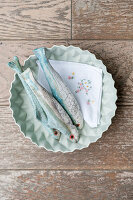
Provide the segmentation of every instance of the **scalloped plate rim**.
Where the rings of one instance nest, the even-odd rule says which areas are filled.
[[[117,89],[114,87],[114,94],[115,98],[114,103],[115,104],[114,109],[110,114],[110,118],[106,124],[106,125],[102,131],[99,135],[96,140],[90,143],[86,146],[82,146],[78,148],[76,148],[73,150],[66,151],[62,151],[60,148],[60,150],[56,150],[48,149],[48,148],[44,146],[40,146],[36,143],[33,140],[32,142],[32,138],[29,138],[31,137],[25,135],[22,130],[21,125],[18,123],[17,122],[14,116],[14,107],[10,104],[12,104],[12,94],[11,90],[13,89],[13,84],[15,84],[16,78],[16,74],[14,74],[14,78],[11,84],[11,87],[9,91],[10,92],[9,103],[10,109],[12,112],[12,116],[16,125],[19,127],[20,131],[24,136],[26,138],[30,139],[32,143],[36,145],[37,147],[45,149],[48,151],[53,152],[60,152],[65,153],[74,152],[75,150],[79,150],[89,147],[90,144],[93,143],[94,143],[101,138],[103,133],[108,130],[109,127],[112,123],[112,119],[115,115],[117,107],[116,102],[118,97],[117,96]],[[71,45],[67,46],[63,45],[54,45],[51,47],[47,49],[50,49],[55,48],[62,47],[66,49],[67,48],[75,48],[80,50],[81,51],[85,51],[91,55],[93,55],[96,60],[101,62],[101,63],[104,68],[104,73],[105,73],[112,77],[111,78],[110,80],[112,81],[113,85],[114,86],[115,81],[113,80],[112,75],[113,74],[108,73],[107,70],[106,66],[103,64],[102,60],[96,58],[95,54],[92,53],[87,50],[83,50],[79,47],[78,47]],[[30,55],[27,59],[24,60],[24,66],[26,62],[27,61],[32,57],[36,57],[34,55]],[[70,62],[74,62],[76,61],[72,61]]]

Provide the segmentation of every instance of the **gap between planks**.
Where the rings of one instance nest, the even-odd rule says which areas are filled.
[[[48,39],[43,38],[35,39],[37,38],[29,39],[0,39],[0,41],[4,41],[4,42],[8,41],[6,42],[11,41],[16,41],[14,42],[21,41],[30,41],[35,42],[40,41],[44,42],[42,41],[56,41],[54,40],[59,41],[67,41],[65,42],[70,41],[68,42],[73,41],[101,41],[99,42],[106,41],[133,41],[133,39],[92,39],[94,38],[90,39],[92,38],[88,39],[79,39],[81,38],[77,39],[73,39],[71,36],[71,39],[54,39],[46,38]]]
[[[72,32],[72,22],[73,24],[72,19],[73,19],[72,16],[73,15],[72,12],[72,0],[71,1],[71,41],[73,39]]]
[[[22,169],[18,169],[12,168],[14,169],[0,169],[0,173],[2,171],[64,171],[73,172],[71,171],[83,172],[81,171],[87,172],[91,171],[93,172],[98,171],[96,172],[101,171],[106,171],[110,172],[108,171],[117,172],[122,172],[126,171],[129,172],[133,172],[133,169],[125,169],[127,168],[123,169],[113,169],[115,168],[109,169],[105,169],[107,168],[101,169],[103,168],[97,169],[90,169],[92,168],[88,169],[72,169],[74,168],[70,169],[64,169],[66,168],[62,169],[55,169],[57,168],[53,169],[46,169],[48,168],[43,169],[37,168],[39,169],[35,168],[37,169],[32,168],[34,169],[29,168],[31,169],[26,168]]]

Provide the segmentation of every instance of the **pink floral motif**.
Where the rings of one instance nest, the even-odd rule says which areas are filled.
[[[87,105],[94,104],[96,102],[93,100],[88,99],[87,104]]]
[[[82,79],[81,82],[78,82],[78,87],[76,91],[74,92],[78,93],[82,90],[85,90],[87,96],[89,91],[92,87],[91,85],[91,81],[90,80]]]
[[[68,79],[71,79],[71,76],[68,76]]]
[[[80,92],[79,88],[78,90],[77,88],[77,92]]]
[[[73,72],[72,71],[72,76],[69,75],[68,78],[69,80],[74,79],[74,77],[75,73]]]
[[[90,105],[90,100],[88,100],[87,103],[87,105]]]

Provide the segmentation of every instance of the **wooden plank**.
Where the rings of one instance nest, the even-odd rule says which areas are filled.
[[[113,120],[112,124],[107,132],[103,134],[103,137],[96,142],[92,144],[87,148],[79,151],[75,151],[72,153],[65,153],[67,154],[49,152],[42,148],[37,147],[34,143],[33,145],[30,140],[24,137],[22,133],[20,133],[19,129],[15,123],[11,115],[11,112],[7,106],[0,106],[0,153],[0,169],[78,169],[82,170],[87,169],[115,169],[122,170],[126,169],[130,170],[133,169],[133,158],[132,154],[133,148],[133,106],[119,106],[115,117]]]
[[[133,41],[85,41],[77,40],[57,41],[53,40],[51,41],[36,41],[32,42],[28,41],[22,42],[24,41],[13,41],[9,43],[10,42],[2,41],[0,44],[0,59],[1,63],[0,70],[0,85],[2,85],[2,87],[0,87],[0,105],[8,105],[9,91],[11,83],[13,79],[13,71],[7,67],[6,67],[8,62],[12,60],[13,56],[16,55],[20,57],[21,61],[28,58],[28,56],[32,54],[32,50],[37,47],[45,45],[45,46],[50,47],[54,44],[58,45],[62,44],[66,45],[70,45],[71,44],[88,50],[96,55],[98,59],[101,59],[107,67],[108,71],[112,74],[115,81],[115,87],[117,88],[118,92],[118,104],[123,105],[133,105],[133,58],[132,54],[133,50]]]
[[[36,170],[25,171],[21,171],[0,171],[0,175],[1,189],[0,196],[2,200],[6,200],[10,199],[15,200],[20,199],[33,200],[37,199],[42,200],[48,199],[47,200],[55,199],[53,200],[63,200],[61,199],[70,200],[89,200],[87,199],[96,200],[104,200],[102,199],[115,200],[121,199],[128,200],[133,200],[133,171],[93,171],[95,170],[87,171],[56,171],[52,170],[51,172],[46,170],[42,171]]]
[[[71,0],[66,1],[64,0],[56,0],[52,1],[48,0],[43,0],[37,1],[33,0],[23,1],[6,0],[0,2],[0,38],[3,39],[14,39],[12,40],[21,39],[26,39],[30,40],[37,39],[58,39],[58,38],[62,39],[66,39],[71,38]]]
[[[94,0],[88,0],[90,1],[82,0],[73,0],[72,9],[72,38],[75,39],[133,39],[133,11],[132,13],[133,7],[133,1],[129,0],[98,0],[100,1]]]

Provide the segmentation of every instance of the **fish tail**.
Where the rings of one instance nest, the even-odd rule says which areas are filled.
[[[34,49],[33,51],[36,57],[38,58],[41,65],[41,68],[44,69],[45,64],[48,64],[49,62],[46,56],[46,48],[41,47],[41,48]]]
[[[22,70],[22,66],[20,64],[19,60],[17,56],[15,56],[13,61],[9,62],[8,65],[9,67],[13,69],[16,73],[22,73],[23,71]]]
[[[36,81],[33,76],[32,72],[30,68],[28,68],[23,72],[22,76],[23,78],[27,83],[28,84],[33,88],[36,90],[38,90],[38,84],[37,86]]]
[[[42,48],[37,48],[33,50],[34,53],[39,60],[39,62],[41,58],[41,60],[44,59],[46,56],[46,51],[44,47],[40,47]]]

